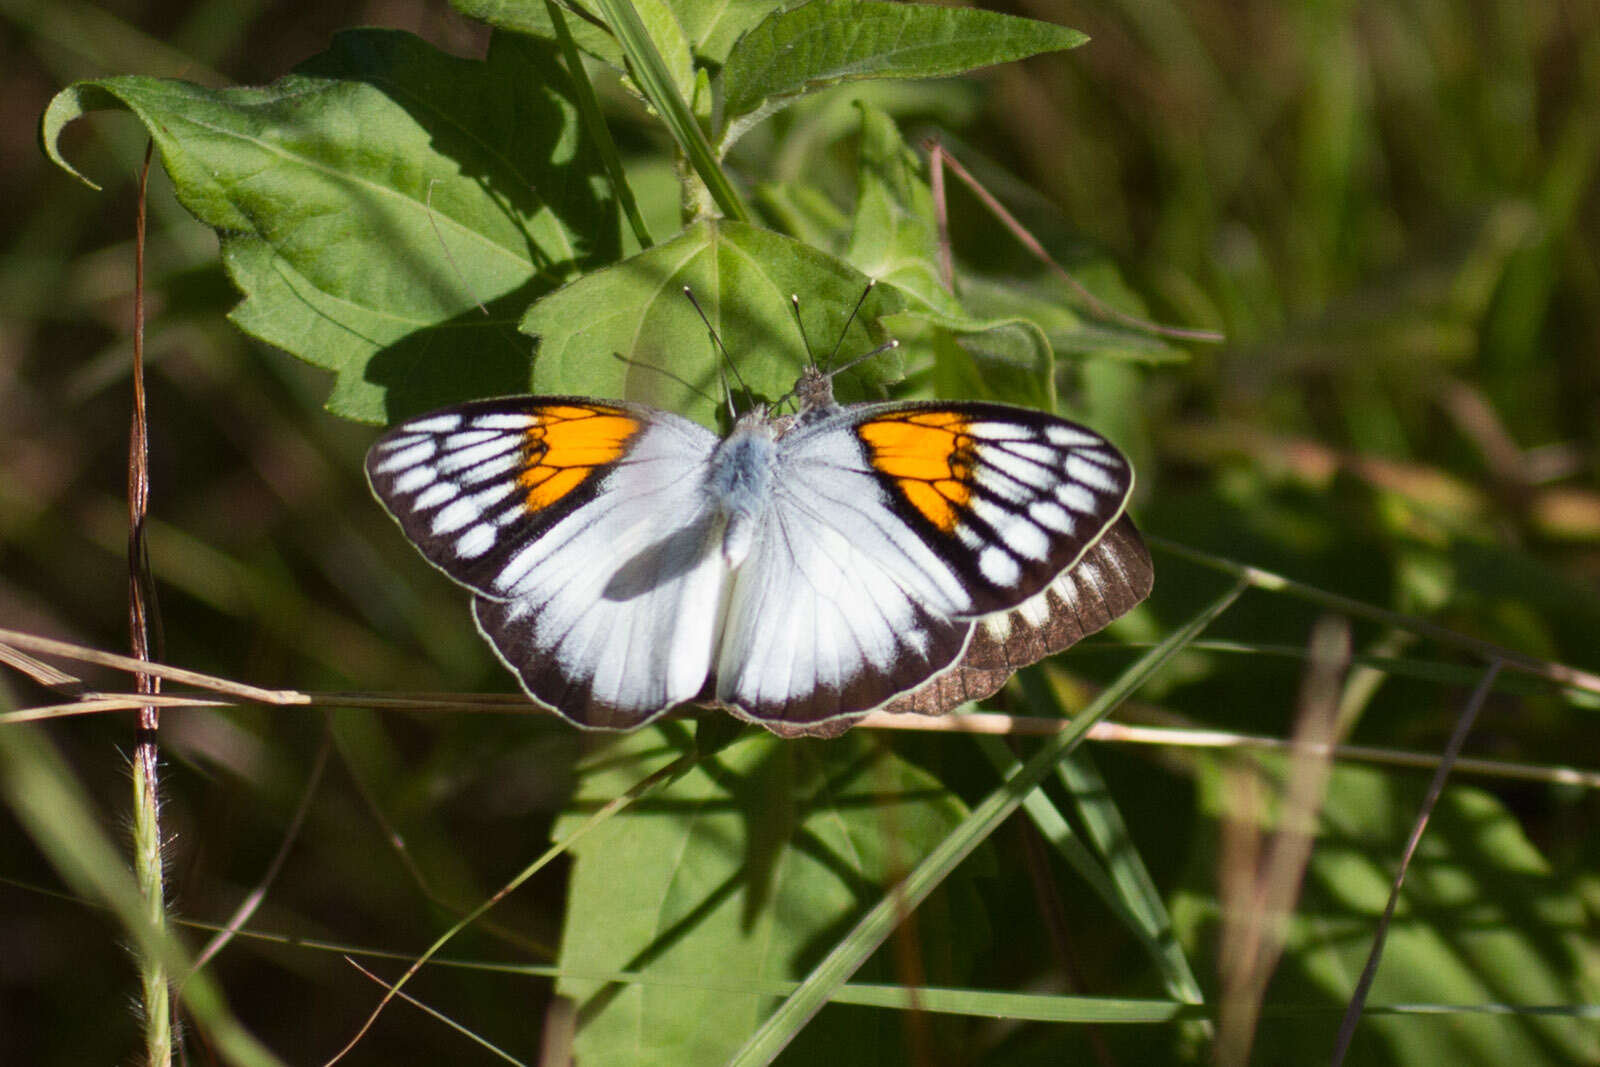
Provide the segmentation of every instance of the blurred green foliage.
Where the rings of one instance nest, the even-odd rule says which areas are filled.
[[[1130,447],[1140,467],[1140,523],[1153,533],[1551,659],[1597,670],[1600,644],[1600,3],[1124,2],[1050,5],[1036,0],[1014,11],[1088,32],[1089,45],[950,83],[874,85],[866,95],[905,127],[928,123],[1062,261],[1112,289],[1107,260],[1159,321],[1223,329],[1229,342],[1180,359],[1069,363],[1061,401]],[[125,494],[134,167],[143,143],[137,123],[111,116],[67,128],[64,154],[107,189],[95,195],[49,165],[33,143],[39,115],[54,92],[73,80],[134,72],[218,85],[267,83],[325,47],[333,31],[372,20],[409,29],[459,55],[481,55],[484,31],[436,5],[133,0],[113,5],[3,0],[0,64],[0,624],[116,650],[126,647]],[[325,690],[504,691],[509,683],[467,624],[459,591],[418,561],[370,499],[358,471],[370,431],[323,414],[329,378],[248,340],[224,320],[236,301],[211,234],[180,209],[160,176],[152,182],[149,260],[153,563],[161,590],[167,661],[263,685]],[[272,858],[325,735],[337,753],[292,854],[252,927],[408,957],[542,849],[594,742],[542,717],[249,710],[169,713],[162,719],[170,896],[181,917],[225,917]],[[1513,969],[1487,998],[1593,998],[1594,962],[1571,947],[1600,901],[1596,798],[1576,786],[1481,784],[1452,793],[1417,903],[1439,924],[1401,936],[1395,958],[1439,977],[1437,987],[1387,976],[1415,999],[1475,996],[1469,978]],[[136,1044],[132,968],[113,922],[69,899],[19,824],[0,821],[0,1061],[51,1064],[121,1061]],[[1323,1055],[1420,788],[1410,771],[1336,774],[1329,847],[1313,860],[1308,907],[1267,1001],[1322,1012],[1326,1027],[1265,1022],[1261,1057]],[[965,973],[972,987],[1160,996],[1151,963],[1019,819],[990,847],[995,878],[977,879],[990,935]],[[1220,805],[1212,761],[1113,749],[1092,753],[1155,881],[1173,897],[1209,997]],[[237,1014],[289,1062],[318,1061],[344,1043],[377,994],[333,952],[243,940],[214,965]],[[822,226],[854,188],[858,87],[845,87],[752,128],[735,152],[773,180],[750,197],[766,213]],[[1123,716],[1285,736],[1298,702],[1301,665],[1289,657],[1192,650]],[[1203,1054],[1179,1026],[1005,1026],[907,1017],[904,1058],[1050,1064],[1102,1052],[1129,1063]],[[1363,1031],[1360,1062],[1414,1063],[1445,1056],[1581,1063],[1593,1050],[1560,1025],[1444,1017],[1386,1021]],[[1502,686],[1486,709],[1468,751],[1509,762],[1594,762],[1595,706],[1540,688]],[[551,980],[430,968],[409,991],[529,1059],[544,1030]],[[1379,680],[1350,706],[1356,741],[1438,751],[1468,686],[1396,674]],[[568,893],[563,869],[545,872],[449,948],[458,959],[554,960]],[[991,297],[992,315],[1069,299],[961,188],[951,187],[953,246],[972,270],[1016,279]],[[120,839],[131,719],[66,719],[49,730]],[[661,176],[659,129],[619,92],[604,100],[653,229],[673,233],[678,187]],[[352,1062],[457,1062],[483,1054],[417,1011],[392,1008]],[[1302,646],[1320,608],[1254,591],[1210,635],[1258,646]],[[993,788],[993,773],[962,738],[894,737],[880,743],[968,800]],[[1127,632],[1157,637],[1217,594],[1222,577],[1160,552],[1156,596]],[[1458,652],[1357,625],[1356,649],[1471,666]],[[1062,661],[1059,688],[1110,677],[1129,657],[1109,645]],[[52,697],[8,672],[0,696],[27,705]],[[914,981],[891,944],[878,972]],[[1337,921],[1338,944],[1316,943],[1320,923]],[[822,1023],[871,1008],[828,1008]]]

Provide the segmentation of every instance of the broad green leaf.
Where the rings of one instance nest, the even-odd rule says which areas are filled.
[[[531,348],[514,326],[527,304],[594,261],[611,260],[619,246],[617,219],[598,165],[580,132],[570,91],[551,48],[508,36],[496,37],[484,62],[447,57],[416,37],[393,31],[351,31],[285,79],[264,88],[211,90],[178,81],[130,76],[79,83],[56,96],[44,118],[44,142],[56,159],[55,139],[66,122],[89,110],[121,106],[135,113],[151,132],[184,207],[219,232],[225,266],[245,296],[233,319],[254,335],[337,374],[329,410],[375,423],[454,400],[519,390],[526,387]]]
[[[905,144],[891,115],[869,104],[858,102],[861,119],[856,201],[850,240],[844,256],[861,271],[895,286],[914,300],[912,307],[952,319],[966,318],[960,305],[939,279],[939,243],[932,196],[921,159]]]
[[[1446,1020],[1397,1017],[1380,1012],[1383,1005],[1587,1005],[1600,998],[1600,952],[1578,895],[1555,874],[1511,813],[1491,793],[1453,784],[1443,794],[1409,870],[1368,1003],[1376,1009],[1360,1022],[1348,1062],[1366,1064],[1472,1063],[1563,1064],[1600,1062],[1600,1033],[1592,1023],[1554,1014],[1454,1013]],[[1344,1006],[1361,972],[1405,841],[1426,789],[1425,777],[1344,765],[1332,773],[1320,830],[1297,909],[1289,921],[1284,958],[1266,994],[1266,1003],[1328,1009],[1314,1016],[1263,1020],[1257,1036],[1255,1062],[1299,1061],[1308,1047],[1330,1047]],[[1207,834],[1193,860],[1201,881],[1175,901],[1174,919],[1190,947],[1215,945],[1217,916],[1214,897],[1215,841]],[[1212,820],[1248,816],[1226,808],[1226,790],[1212,760],[1199,780],[1203,807]],[[1267,767],[1282,767],[1282,760],[1262,760]]]
[[[532,383],[537,392],[588,394],[636,400],[682,412],[710,426],[726,411],[722,380],[769,400],[785,395],[808,360],[807,347],[795,322],[790,296],[799,295],[806,336],[821,360],[838,343],[842,358],[859,355],[878,345],[885,335],[877,320],[903,306],[898,295],[882,286],[872,292],[841,342],[843,324],[867,287],[867,279],[839,260],[773,232],[734,222],[709,220],[694,225],[670,241],[580,279],[540,300],[527,314],[522,329],[540,338]],[[838,383],[842,395],[860,391],[860,382],[881,383],[899,377],[899,359],[888,352],[860,365]],[[702,322],[682,291],[689,286],[732,357],[731,369],[714,347]]]
[[[776,228],[810,245],[834,251],[841,251],[849,228],[849,218],[829,196],[815,185],[803,182],[768,182],[757,186],[755,196],[761,214]]]
[[[676,11],[679,20],[692,43],[696,56],[718,66],[724,64],[735,42],[764,19],[787,5],[785,0],[723,0],[717,3],[708,3],[703,0],[666,0]]]
[[[556,41],[556,33],[543,0],[451,0],[451,6],[466,16],[480,20],[500,29],[552,42]],[[568,29],[580,49],[619,70],[624,69],[623,54],[614,34],[606,27],[594,7],[592,0],[563,0]]]
[[[815,0],[765,18],[733,45],[722,72],[723,108],[721,147],[725,151],[747,129],[803,92],[852,79],[940,77],[1079,45],[1088,38],[1066,27],[979,10],[857,0]]]
[[[561,992],[576,1000],[579,1026],[575,1050],[581,1063],[677,1064],[724,1063],[778,1001],[755,987],[800,977],[852,922],[963,818],[963,805],[934,779],[860,732],[830,742],[789,742],[755,731],[725,747],[684,777],[620,814],[576,845],[561,952]],[[920,915],[921,962],[932,985],[943,975],[963,973],[986,929],[967,883],[957,880]],[[896,1013],[851,1012],[813,1029],[796,1052],[796,1063],[890,1064],[904,1044]],[[672,757],[671,726],[624,737],[608,752],[605,768],[586,777],[556,835]],[[643,982],[613,985],[581,976],[642,971]],[[877,968],[879,980],[901,978],[887,965]]]
[[[695,57],[721,66],[735,40],[783,5],[783,0],[728,0],[715,4],[697,0],[657,0],[651,5],[675,20],[678,30]],[[500,28],[549,40],[556,38],[543,0],[450,0],[456,10]],[[618,69],[624,69],[623,53],[614,35],[605,27],[595,0],[561,0],[568,14],[567,23],[580,49]],[[649,25],[660,16],[637,4],[642,16]]]
[[[564,20],[575,44],[628,74],[624,84],[639,94],[674,137],[705,189],[690,190],[699,214],[711,214],[711,204],[723,215],[744,220],[746,213],[736,191],[718,165],[694,106],[698,100],[702,114],[709,115],[711,94],[706,74],[695,67],[694,44],[686,30],[685,17],[702,29],[709,5],[659,0],[594,0],[576,7]],[[470,13],[521,32],[554,41],[557,35],[544,0],[524,0],[519,4],[472,4]]]

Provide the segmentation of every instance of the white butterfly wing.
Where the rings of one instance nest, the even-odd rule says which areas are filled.
[[[369,454],[368,471],[375,493],[429,560],[476,593],[474,614],[480,629],[532,697],[585,727],[634,727],[701,693],[711,668],[728,569],[718,550],[722,521],[710,509],[702,486],[705,464],[718,439],[696,423],[652,409],[571,398],[515,398],[462,405],[400,425],[380,439]]]
[[[733,582],[716,668],[715,703],[784,735],[837,733],[853,715],[865,712],[957,662],[973,626],[956,615],[968,602],[953,572],[887,508],[881,489],[862,468],[852,439],[847,434],[815,433],[800,455],[785,455],[770,501],[748,555]]]
[[[961,665],[994,672],[996,688],[1011,671],[1040,656],[1004,660],[989,650],[969,664],[969,638],[980,621],[992,628],[1024,608],[1031,631],[1044,627],[1032,614],[1072,609],[1071,597],[1047,597],[1046,590],[1083,563],[1122,515],[1134,481],[1131,468],[1115,447],[1084,427],[1031,410],[975,403],[861,406],[811,417],[779,441],[782,461],[771,508],[748,560],[734,578],[716,671],[715,702],[781,733],[834,733],[865,712],[890,704]],[[986,650],[1000,641],[987,628],[979,635]],[[1062,620],[1050,633],[1064,635],[1073,627]],[[1040,655],[1056,649],[1036,640]]]

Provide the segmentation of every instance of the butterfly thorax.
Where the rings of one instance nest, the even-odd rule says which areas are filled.
[[[737,566],[749,553],[759,519],[770,501],[777,459],[776,428],[764,411],[756,410],[740,418],[732,432],[716,447],[709,460],[707,486],[713,505],[726,519],[722,542],[722,551],[728,566]]]

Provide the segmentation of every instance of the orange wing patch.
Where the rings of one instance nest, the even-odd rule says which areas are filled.
[[[621,458],[643,424],[621,409],[599,405],[555,405],[538,409],[535,422],[524,433],[525,466],[518,476],[518,482],[526,491],[525,504],[529,511],[540,511],[556,503],[583,484],[597,468],[610,464]]]
[[[976,464],[975,441],[967,432],[966,417],[954,412],[932,410],[910,412],[864,422],[857,429],[858,436],[867,445],[870,462],[875,470],[891,479],[910,504],[941,532],[952,533],[972,496],[971,482]]]

